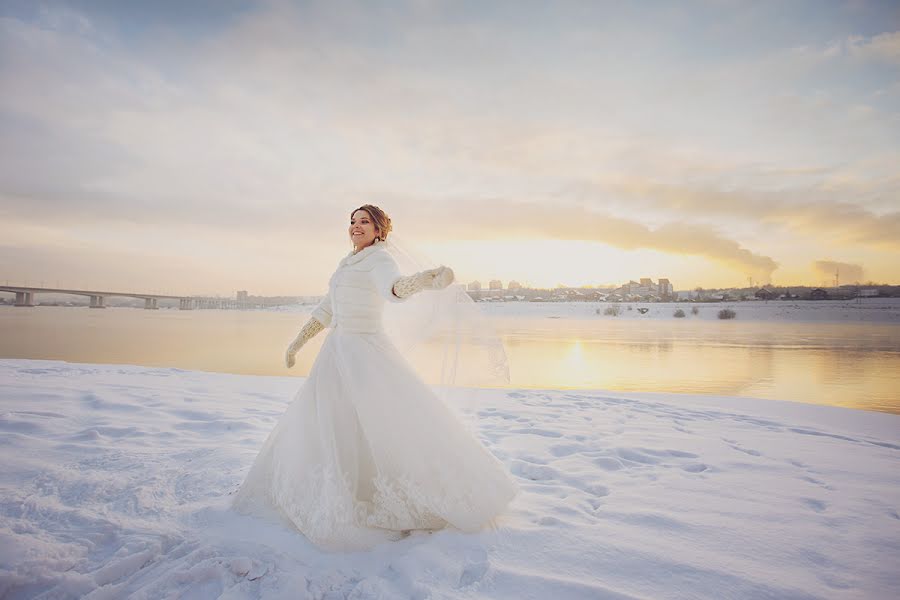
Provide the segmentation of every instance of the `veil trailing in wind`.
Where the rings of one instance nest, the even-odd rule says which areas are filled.
[[[401,303],[386,303],[384,310],[384,328],[392,342],[426,383],[441,386],[441,394],[449,387],[495,387],[508,385],[510,380],[508,359],[502,342],[490,320],[468,294],[462,284],[455,282],[443,290],[427,290],[414,295]],[[438,266],[392,232],[384,245],[397,262],[401,273],[407,275]]]

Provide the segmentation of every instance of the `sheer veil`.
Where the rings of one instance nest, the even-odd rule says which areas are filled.
[[[466,292],[465,286],[456,281],[443,290],[428,290],[418,293],[401,303],[386,303],[384,313],[384,328],[392,342],[426,383],[441,386],[439,395],[445,397],[449,387],[495,387],[507,385],[510,381],[508,360],[503,344],[490,319]],[[388,239],[382,243],[395,259],[404,276],[439,265],[392,232]]]

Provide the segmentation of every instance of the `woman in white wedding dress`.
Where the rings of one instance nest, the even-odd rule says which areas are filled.
[[[355,249],[339,262],[326,294],[285,354],[288,368],[301,346],[324,328],[331,328],[302,388],[264,444],[235,499],[235,507],[243,512],[268,512],[274,509],[317,545],[330,550],[366,549],[386,540],[399,539],[413,530],[432,530],[452,526],[466,532],[477,531],[503,511],[519,489],[502,464],[465,427],[410,366],[385,333],[381,320],[385,302],[403,302],[415,293],[446,288],[453,280],[453,271],[443,266],[404,277],[383,242],[391,230],[390,218],[377,206],[365,205],[352,212],[348,233]]]

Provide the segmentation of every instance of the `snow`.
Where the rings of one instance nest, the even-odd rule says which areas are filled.
[[[493,528],[472,535],[450,530],[412,536],[365,553],[333,554],[320,551],[285,525],[230,512],[228,500],[302,379],[232,375],[133,366],[73,364],[55,361],[0,360],[0,597],[7,598],[447,598],[780,598],[893,598],[900,587],[900,416],[798,403],[689,395],[557,390],[457,389],[450,396],[456,409],[517,478],[523,490]]]

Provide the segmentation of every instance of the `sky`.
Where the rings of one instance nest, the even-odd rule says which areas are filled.
[[[436,263],[453,267],[459,281],[513,280],[535,287],[619,285],[631,279],[667,277],[677,290],[769,283],[785,285],[867,282],[900,283],[900,3],[859,0],[640,2],[567,1],[247,2],[228,0],[133,2],[0,0],[0,283],[180,294],[323,294],[330,274],[351,248],[347,232],[351,209],[368,202],[389,212],[397,239]]]

